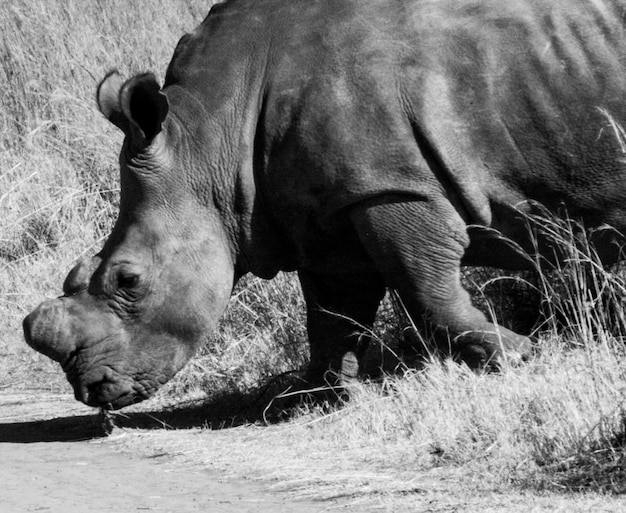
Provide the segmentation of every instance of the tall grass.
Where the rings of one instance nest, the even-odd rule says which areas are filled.
[[[325,433],[329,441],[341,440],[342,448],[359,453],[358,447],[367,448],[357,457],[382,466],[393,465],[400,471],[421,471],[438,468],[463,468],[467,473],[480,475],[483,483],[507,483],[526,488],[566,491],[596,491],[622,494],[626,492],[626,349],[624,345],[625,322],[623,300],[626,282],[622,273],[609,271],[603,266],[593,245],[580,224],[542,212],[542,216],[527,216],[528,223],[563,259],[556,263],[542,257],[536,259],[537,281],[525,287],[542,300],[543,320],[536,325],[537,353],[524,365],[505,366],[499,374],[477,374],[448,360],[433,359],[420,369],[406,368],[401,374],[387,375],[381,384],[364,384],[353,389],[350,402],[332,414],[315,420],[327,425]],[[303,424],[310,422],[310,416],[304,416]]]
[[[308,349],[306,331],[305,310],[296,275],[282,273],[270,282],[251,277],[242,280],[231,298],[229,306],[216,331],[196,356],[166,387],[160,394],[176,399],[195,397],[214,397],[221,394],[246,394],[258,389],[274,377],[285,374],[301,375],[308,359]]]
[[[58,294],[64,276],[81,254],[96,252],[109,232],[117,212],[118,184],[117,156],[122,136],[104,119],[95,106],[95,90],[98,82],[110,68],[117,68],[127,75],[139,71],[152,70],[162,77],[177,41],[184,32],[193,29],[206,14],[212,2],[192,0],[170,2],[161,0],[128,2],[113,0],[90,2],[77,1],[14,0],[5,3],[0,12],[0,177],[0,387],[6,384],[26,386],[34,384],[64,388],[63,379],[57,367],[26,349],[21,336],[21,320],[24,314],[44,298]],[[24,364],[16,367],[14,360]]]
[[[613,246],[621,248],[626,244],[624,236],[607,226],[590,231],[574,220],[558,218],[545,209],[539,213],[526,216],[529,232],[535,233],[535,240],[542,239],[547,242],[557,260],[552,260],[543,256],[536,256],[535,261],[536,272],[540,278],[538,287],[543,301],[543,309],[547,318],[542,329],[562,333],[566,339],[579,341],[583,345],[594,339],[607,343],[617,341],[621,343],[626,335],[626,320],[622,306],[626,293],[626,283],[619,263],[611,267],[604,266],[592,240],[594,235],[610,233]]]

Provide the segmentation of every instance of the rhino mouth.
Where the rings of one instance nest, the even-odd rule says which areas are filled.
[[[77,356],[73,355],[63,367],[69,382],[73,388],[75,398],[88,406],[99,407],[109,410],[116,410],[142,401],[153,395],[143,387],[139,387],[137,383],[132,377],[121,374],[108,365],[103,365],[83,373],[78,372],[76,365]]]

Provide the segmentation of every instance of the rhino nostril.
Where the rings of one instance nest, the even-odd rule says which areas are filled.
[[[77,348],[68,354],[65,360],[60,362],[61,366],[64,371],[68,376],[72,373],[75,366],[75,363],[78,357],[79,352]]]

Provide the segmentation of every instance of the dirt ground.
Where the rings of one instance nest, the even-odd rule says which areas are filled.
[[[70,396],[37,394],[16,394],[0,393],[0,510],[11,513],[48,511],[69,513],[124,512],[144,511],[181,512],[209,511],[213,513],[260,513],[280,511],[317,512],[326,510],[327,505],[291,500],[287,495],[271,492],[252,482],[242,481],[225,481],[206,471],[171,465],[170,461],[119,452],[115,448],[115,434],[107,438],[102,417],[89,408],[79,404]]]
[[[116,427],[109,436],[102,416],[67,395],[44,394],[40,391],[18,393],[0,390],[0,512],[124,513],[141,511],[235,513],[308,513],[329,512],[358,513],[411,511],[437,513],[620,513],[626,510],[626,500],[620,496],[543,492],[482,483],[479,476],[468,476],[463,468],[439,468],[406,472],[356,466],[347,458],[323,463],[314,459],[315,451],[302,459],[291,450],[283,432],[264,433],[259,427],[242,426],[231,429],[205,429],[206,411],[180,405],[172,412],[150,405],[137,409],[133,407],[116,417]],[[328,481],[336,483],[328,489]]]

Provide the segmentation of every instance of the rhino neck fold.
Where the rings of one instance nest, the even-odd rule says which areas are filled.
[[[284,246],[274,227],[265,214],[257,189],[255,168],[264,164],[257,154],[262,154],[264,150],[258,146],[257,129],[261,115],[260,94],[249,95],[234,90],[224,103],[212,111],[207,103],[200,100],[195,85],[191,90],[179,83],[167,87],[165,91],[169,99],[175,126],[170,127],[170,136],[188,145],[187,179],[199,204],[208,209],[214,209],[223,226],[238,277],[250,272],[262,278],[272,278],[278,271],[292,268],[288,257],[290,253]],[[259,88],[249,87],[250,92]]]

